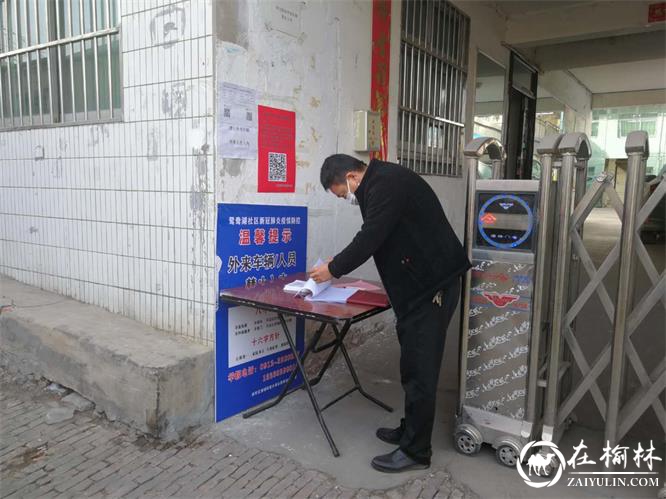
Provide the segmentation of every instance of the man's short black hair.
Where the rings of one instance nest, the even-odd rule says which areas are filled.
[[[321,168],[320,177],[321,183],[326,191],[334,184],[344,183],[346,174],[351,171],[362,171],[365,167],[365,163],[358,159],[345,154],[335,154],[326,158]]]

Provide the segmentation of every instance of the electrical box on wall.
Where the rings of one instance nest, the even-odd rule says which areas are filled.
[[[367,110],[358,110],[354,112],[354,150],[357,152],[366,152],[379,151],[381,147],[381,121],[379,112]]]

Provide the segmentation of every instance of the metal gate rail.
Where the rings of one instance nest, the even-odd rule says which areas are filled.
[[[563,361],[563,336],[573,355],[573,359],[582,370],[587,370],[587,363],[574,336],[567,334],[566,307],[569,294],[569,273],[571,261],[571,242],[569,234],[572,229],[576,230],[571,219],[571,209],[573,201],[574,170],[576,163],[585,162],[590,158],[591,147],[587,137],[580,133],[571,133],[562,137],[558,146],[558,151],[562,158],[557,190],[559,226],[557,232],[554,253],[556,259],[553,301],[551,338],[549,355],[543,425],[543,440],[558,440],[557,432],[561,430],[558,404],[559,396],[560,380],[567,365]]]
[[[666,412],[658,396],[666,387],[666,359],[662,360],[652,372],[648,373],[642,360],[631,340],[631,336],[656,304],[660,301],[666,307],[666,275],[659,276],[637,232],[666,191],[666,185],[663,180],[643,208],[639,210],[641,205],[646,161],[649,155],[648,136],[646,132],[638,131],[629,134],[626,143],[626,150],[628,157],[626,190],[620,242],[620,271],[614,323],[614,334],[611,356],[611,378],[605,435],[611,445],[615,445],[647,410],[651,406],[666,433]],[[644,267],[653,286],[633,308],[635,277],[635,254]],[[624,377],[625,357],[629,360],[641,384],[641,388],[621,406],[622,382]]]
[[[470,263],[473,259],[472,253],[475,219],[473,211],[473,206],[476,195],[477,168],[480,158],[486,155],[490,158],[492,170],[492,179],[500,178],[506,154],[501,144],[497,139],[486,137],[480,137],[469,142],[464,149],[464,153],[467,178],[467,196],[465,238],[464,244],[466,253]],[[466,390],[466,378],[464,374],[467,369],[467,359],[466,355],[469,337],[467,333],[469,326],[469,315],[464,311],[469,310],[470,294],[466,291],[471,288],[471,279],[472,271],[464,273],[463,284],[461,291],[462,297],[460,301],[461,309],[459,359],[459,394],[464,394]],[[462,414],[462,397],[458,397],[456,414]]]
[[[634,131],[627,137],[628,171],[624,206],[612,184],[612,175],[603,173],[595,179],[591,189],[584,194],[577,192],[574,197],[579,200],[571,211],[575,161],[589,157],[590,147],[584,134],[568,134],[561,139],[557,152],[563,155],[558,190],[560,218],[555,251],[557,262],[555,270],[555,286],[543,430],[543,440],[558,440],[566,421],[588,391],[605,422],[605,435],[611,445],[615,445],[651,406],[666,434],[666,411],[659,397],[666,388],[666,358],[649,372],[630,338],[652,309],[660,302],[666,309],[666,274],[658,272],[637,232],[666,193],[666,176],[662,175],[659,184],[648,200],[641,206],[643,181],[648,150],[647,133]],[[582,230],[585,221],[604,193],[623,224],[621,237],[597,268],[583,243]],[[576,336],[574,322],[594,293],[598,296],[612,329],[608,342],[591,363],[585,355]],[[564,362],[565,352],[570,354],[582,377],[573,390],[561,397],[559,382],[568,363]],[[579,261],[590,281],[576,294],[567,296],[567,286],[570,279],[572,258]],[[642,388],[621,405],[625,360],[629,361]],[[644,267],[651,286],[633,307],[636,260]],[[619,265],[618,291],[614,298],[608,291],[603,281],[615,263]],[[608,366],[612,376],[607,400],[598,384],[599,378]]]

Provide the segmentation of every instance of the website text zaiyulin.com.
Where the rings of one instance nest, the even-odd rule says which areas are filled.
[[[567,479],[567,486],[576,487],[659,487],[659,477],[619,477],[615,476],[609,477],[581,477],[569,476]]]

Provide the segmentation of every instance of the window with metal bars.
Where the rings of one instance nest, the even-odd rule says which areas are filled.
[[[460,176],[462,171],[462,154],[464,123],[465,93],[468,66],[469,18],[448,2],[441,0],[404,0],[402,4],[399,106],[398,115],[398,159],[401,164],[421,174],[432,175]]]
[[[0,129],[7,129],[57,124],[81,123],[119,119],[121,115],[120,40],[117,0],[0,0]]]

